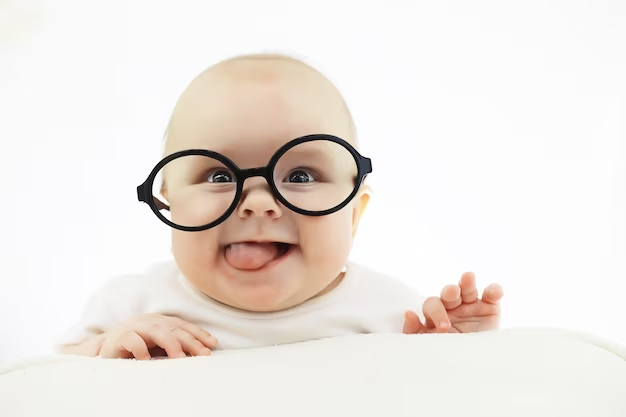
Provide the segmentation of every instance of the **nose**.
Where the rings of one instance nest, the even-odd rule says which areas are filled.
[[[246,180],[240,203],[237,208],[237,214],[240,218],[257,217],[267,217],[271,219],[276,219],[282,216],[282,211],[278,203],[272,194],[266,181],[262,178],[250,178]]]

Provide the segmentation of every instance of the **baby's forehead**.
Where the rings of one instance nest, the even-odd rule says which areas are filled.
[[[218,65],[199,75],[182,94],[176,106],[168,127],[165,150],[166,155],[178,150],[194,148],[207,149],[227,154],[268,156],[285,143],[298,137],[313,134],[330,134],[354,142],[354,126],[351,116],[339,91],[322,75],[306,65],[293,60],[263,58],[259,59],[244,59]]]

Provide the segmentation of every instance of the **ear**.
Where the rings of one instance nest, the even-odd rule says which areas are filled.
[[[360,188],[358,193],[355,197],[353,205],[352,218],[352,234],[353,238],[355,237],[362,217],[367,208],[371,198],[372,193],[372,189],[367,185],[363,184]]]

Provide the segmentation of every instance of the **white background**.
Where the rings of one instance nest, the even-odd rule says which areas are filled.
[[[352,258],[406,279],[425,295],[437,294],[444,285],[456,282],[464,270],[476,271],[480,286],[499,281],[505,288],[502,326],[555,326],[588,331],[626,343],[626,118],[626,3],[622,1],[308,1],[96,1],[54,2],[16,0],[0,2],[0,231],[0,361],[47,353],[53,340],[76,320],[90,292],[116,274],[140,271],[154,261],[169,258],[169,231],[136,197],[136,189],[159,159],[162,134],[175,100],[192,77],[211,64],[235,54],[264,51],[293,53],[325,72],[344,93],[357,121],[363,153],[373,158],[375,197],[359,235]]]

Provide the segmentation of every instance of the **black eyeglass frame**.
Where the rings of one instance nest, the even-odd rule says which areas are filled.
[[[289,209],[299,214],[309,216],[325,216],[341,210],[356,196],[365,177],[372,172],[372,164],[371,159],[363,156],[351,145],[345,140],[335,136],[326,134],[313,134],[297,138],[287,143],[277,150],[265,167],[242,169],[226,156],[213,151],[202,149],[189,149],[176,152],[162,159],[153,169],[145,181],[137,187],[137,195],[139,202],[146,203],[160,220],[169,226],[178,230],[189,232],[196,232],[210,229],[224,222],[235,210],[239,204],[243,191],[245,180],[252,177],[260,176],[266,179],[273,196],[282,204]],[[357,166],[357,177],[354,190],[344,201],[332,208],[321,211],[312,211],[301,209],[288,202],[279,192],[273,177],[275,167],[281,157],[292,148],[303,143],[319,140],[329,141],[340,145],[347,149],[353,157]],[[222,216],[212,222],[202,226],[182,226],[174,223],[160,213],[159,208],[169,210],[169,206],[157,199],[152,193],[154,182],[159,171],[168,163],[178,158],[192,155],[209,157],[218,160],[234,173],[237,184],[236,193],[232,203]]]

